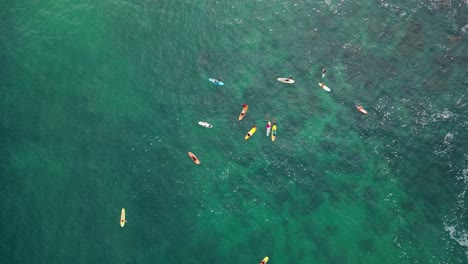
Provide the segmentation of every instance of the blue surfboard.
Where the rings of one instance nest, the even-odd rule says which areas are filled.
[[[215,79],[211,78],[208,79],[208,80],[213,83],[217,85],[222,86],[224,85],[224,83]]]

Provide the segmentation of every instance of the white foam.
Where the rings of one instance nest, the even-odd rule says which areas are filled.
[[[438,118],[447,119],[453,116],[454,114],[450,111],[446,109],[444,109],[442,113],[438,113],[435,115],[437,119]]]
[[[436,148],[434,151],[435,154],[440,156],[442,157],[446,156],[451,153],[454,147],[454,146],[452,143],[454,135],[454,133],[450,133],[450,132],[446,134],[442,143],[443,144],[437,145],[436,144]]]
[[[466,167],[460,171],[461,176],[456,177],[463,190],[457,194],[457,202],[451,212],[446,218],[444,222],[444,230],[449,232],[450,238],[455,241],[461,246],[466,247],[465,253],[468,257],[468,231],[458,224],[463,222],[466,217],[465,196],[467,194],[468,186],[468,167]],[[464,155],[466,162],[468,159],[468,155]],[[445,137],[451,137],[449,135]]]
[[[461,28],[461,29],[463,33],[468,34],[468,24],[464,26]]]
[[[450,238],[456,241],[459,245],[463,246],[468,247],[468,232],[465,230],[457,231],[456,229],[457,225],[451,226],[445,225],[444,228],[444,230],[449,232]]]
[[[463,181],[463,184],[464,182],[466,188],[464,189],[468,189],[468,168],[466,168],[462,170],[462,175],[461,177],[457,177],[457,180]]]
[[[444,143],[446,144],[450,144],[450,142],[453,138],[453,133],[447,133],[445,137],[444,138]]]

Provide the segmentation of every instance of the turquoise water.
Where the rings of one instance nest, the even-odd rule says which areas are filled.
[[[464,1],[379,1],[375,0],[275,1],[164,1],[34,1],[29,3],[7,0],[0,2],[0,40],[1,138],[2,220],[0,251],[3,263],[258,263],[266,255],[272,263],[462,263],[468,262],[468,194],[468,120],[468,3]],[[278,122],[277,140],[273,142],[265,136],[266,115]],[[123,228],[119,227],[120,208],[126,208],[128,224]],[[296,84],[282,84],[275,78],[293,75]],[[243,139],[254,123],[259,129],[249,141]],[[245,102],[250,109],[241,122],[237,118]],[[222,88],[206,81],[220,76],[225,84]],[[187,151],[195,153],[202,163],[198,166],[188,158]],[[354,107],[359,101],[370,114],[362,116]],[[333,90],[330,94],[319,88],[318,83],[323,81]],[[213,123],[212,130],[198,126],[198,121]],[[321,79],[321,68],[327,68],[327,77]]]

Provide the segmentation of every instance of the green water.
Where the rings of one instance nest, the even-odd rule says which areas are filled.
[[[468,3],[464,1],[380,1],[376,0],[274,1],[231,0],[207,1],[150,0],[138,1],[6,1],[0,1],[0,89],[1,141],[0,164],[2,201],[0,251],[3,263],[257,263],[267,255],[272,263],[466,263],[468,259],[468,217],[466,208],[468,183],[468,69]],[[278,122],[277,141],[273,142],[265,136],[266,115]],[[120,208],[126,208],[128,224],[123,228],[119,227]],[[280,83],[275,78],[292,75],[297,82],[292,85]],[[254,123],[259,129],[249,141],[243,139]],[[198,167],[188,158],[187,151],[195,153],[202,162]],[[362,116],[354,107],[360,101],[370,114]],[[250,109],[241,122],[237,118],[245,102]],[[226,86],[215,86],[206,79],[221,77]],[[330,94],[319,88],[318,83],[323,81],[333,90]],[[212,130],[198,126],[198,120],[213,124]],[[322,67],[329,71],[324,79],[320,78]]]

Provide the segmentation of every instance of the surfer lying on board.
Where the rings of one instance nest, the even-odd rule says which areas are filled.
[[[251,137],[253,134],[254,133],[256,132],[254,130],[253,133],[252,132],[253,129],[257,127],[254,125],[253,125],[252,129],[246,134],[248,135],[246,136]]]
[[[288,82],[294,78],[290,75],[286,80]]]
[[[368,113],[363,107],[361,104],[356,104],[356,107],[358,111],[364,114],[367,114]]]
[[[269,259],[268,256],[264,258],[260,263],[261,264],[266,264],[267,263]]]
[[[246,112],[242,111],[240,115],[243,116],[246,114],[244,113]],[[243,111],[247,106],[246,104],[245,104],[243,104]]]
[[[221,78],[219,78],[213,82],[217,83],[216,84],[220,82],[221,82]]]

